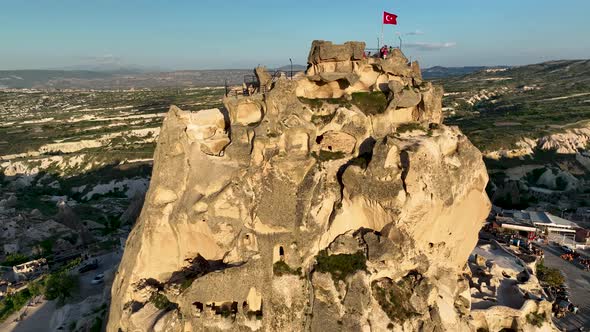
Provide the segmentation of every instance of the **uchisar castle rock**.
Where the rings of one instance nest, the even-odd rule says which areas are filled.
[[[108,331],[440,331],[475,331],[486,327],[486,320],[471,317],[467,261],[491,206],[484,189],[489,179],[480,153],[456,127],[443,126],[441,112],[442,89],[422,80],[418,63],[410,63],[398,49],[386,59],[364,58],[364,42],[349,42],[339,46],[325,41],[314,41],[310,52],[307,72],[292,79],[282,77],[274,78],[258,69],[259,91],[249,96],[229,96],[224,99],[225,108],[186,112],[173,105],[163,123],[154,158],[153,175],[143,211],[129,238],[113,286]]]

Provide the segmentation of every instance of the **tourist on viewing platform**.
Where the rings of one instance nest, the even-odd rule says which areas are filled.
[[[393,52],[393,46],[389,46],[388,53],[388,54],[392,54]]]
[[[386,59],[388,55],[389,50],[387,45],[384,45],[380,50],[380,57],[384,59]]]

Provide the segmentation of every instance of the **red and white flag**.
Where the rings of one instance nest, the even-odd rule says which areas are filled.
[[[383,24],[388,24],[397,25],[397,15],[390,13],[384,11],[383,16]]]

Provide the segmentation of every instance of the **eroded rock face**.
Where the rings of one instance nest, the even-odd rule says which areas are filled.
[[[278,79],[264,96],[225,99],[226,110],[218,110],[225,122],[213,110],[202,116],[172,107],[162,128],[154,158],[153,176],[142,213],[128,240],[112,291],[108,331],[147,331],[156,327],[163,331],[299,331],[470,330],[467,307],[461,305],[466,289],[463,274],[468,256],[476,244],[478,231],[491,206],[484,191],[488,180],[481,154],[457,128],[441,125],[439,90],[429,84],[414,85],[412,65],[395,59],[380,79],[390,95],[388,103],[394,102],[399,92],[411,89],[404,108],[391,107],[383,114],[374,114],[360,105],[316,99],[311,103],[298,99],[300,89],[319,82],[309,78],[319,73],[311,71],[299,80]],[[361,44],[330,45],[314,43],[309,64],[323,70],[364,66]],[[204,150],[208,140],[222,140],[226,142]],[[339,86],[341,96],[351,95]],[[359,82],[368,78],[359,74]]]

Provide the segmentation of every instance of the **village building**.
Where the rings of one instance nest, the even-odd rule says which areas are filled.
[[[4,280],[0,280],[0,299],[1,299],[8,295],[8,291],[10,286],[10,283]]]
[[[13,267],[14,277],[16,281],[29,280],[33,279],[44,273],[48,272],[49,270],[46,258],[41,258],[41,259],[30,261]]]
[[[533,222],[537,228],[545,232],[562,235],[573,238],[575,235],[576,231],[575,229],[579,227],[576,223],[560,217],[551,214],[546,212],[529,212],[539,216],[539,218],[535,218]]]
[[[583,228],[582,229],[581,227],[576,229],[575,241],[582,244],[586,246],[590,245],[590,230]]]
[[[547,212],[539,211],[499,210],[495,209],[495,214],[492,218],[493,228],[501,228],[509,230],[518,231],[521,236],[525,236],[532,240],[538,233],[549,235],[566,237],[573,240],[576,235],[579,226],[575,223],[566,219],[553,215]]]

